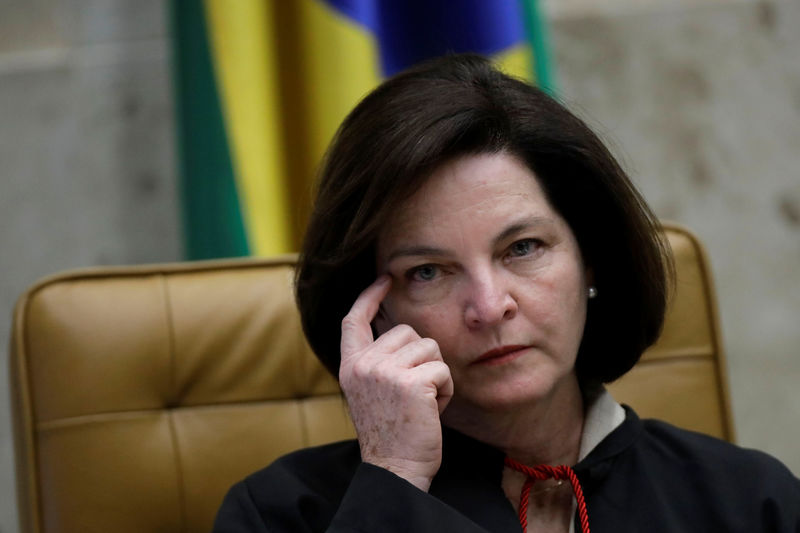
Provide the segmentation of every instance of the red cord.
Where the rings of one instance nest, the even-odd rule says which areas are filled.
[[[558,480],[569,479],[576,498],[579,517],[582,533],[590,533],[587,510],[582,489],[576,474],[572,468],[566,465],[553,466],[547,465],[538,465],[534,467],[529,467],[506,456],[505,461],[506,466],[527,476],[521,492],[519,511],[519,518],[523,533],[527,530],[527,511],[531,487],[535,480],[544,480],[552,478]]]

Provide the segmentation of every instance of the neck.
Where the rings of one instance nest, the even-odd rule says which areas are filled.
[[[517,405],[508,409],[486,411],[474,406],[459,405],[457,409],[444,411],[443,420],[446,425],[464,434],[500,449],[508,456],[526,465],[548,464],[553,465],[565,464],[572,465],[577,463],[584,418],[584,409],[582,395],[576,378],[572,376],[563,382],[548,396],[535,399],[524,405]]]

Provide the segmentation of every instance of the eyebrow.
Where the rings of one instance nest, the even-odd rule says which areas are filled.
[[[400,248],[392,252],[386,261],[389,262],[399,257],[418,256],[426,256],[447,255],[448,251],[442,248],[423,246],[414,246],[412,247]]]
[[[532,227],[552,225],[554,221],[550,218],[533,216],[522,219],[513,223],[501,231],[493,240],[494,245],[505,240],[514,235]],[[399,257],[430,256],[442,256],[451,254],[447,249],[422,245],[399,248],[393,251],[387,258],[388,263]]]
[[[532,217],[527,217],[512,224],[499,233],[493,240],[493,244],[496,244],[505,240],[514,235],[530,228],[552,225],[553,221],[551,218],[534,216]]]

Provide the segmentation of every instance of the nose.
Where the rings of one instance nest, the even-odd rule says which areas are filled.
[[[503,275],[491,268],[487,268],[472,276],[470,280],[470,286],[465,300],[464,317],[467,326],[471,329],[494,326],[515,316],[518,309],[517,299],[511,293],[509,284]]]

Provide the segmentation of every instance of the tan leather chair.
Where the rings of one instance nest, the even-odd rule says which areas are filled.
[[[292,256],[268,260],[243,260],[83,270],[60,274],[37,283],[20,298],[15,312],[11,348],[11,372],[21,532],[208,532],[225,491],[234,482],[295,448],[354,436],[336,383],[319,365],[304,341],[290,291]],[[697,240],[680,228],[667,230],[677,259],[678,293],[662,339],[630,374],[611,387],[618,400],[631,404],[643,416],[655,416],[730,440],[733,436],[713,292],[704,256]]]

